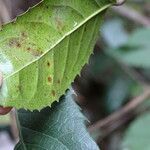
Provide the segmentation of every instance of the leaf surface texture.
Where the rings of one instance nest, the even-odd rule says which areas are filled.
[[[78,106],[76,105],[70,92],[65,97],[60,100],[60,103],[56,103],[50,108],[48,107],[44,109],[40,112],[36,111],[32,112],[23,110],[19,110],[18,113],[19,124],[20,132],[20,140],[19,142],[16,146],[15,150],[98,150],[99,148],[89,135],[87,131],[84,122],[85,124],[85,118],[81,113]]]
[[[17,108],[24,108],[32,110],[35,109],[40,109],[51,104],[61,96],[69,86],[75,77],[80,71],[84,64],[88,62],[88,59],[93,49],[104,13],[105,9],[110,6],[112,2],[105,0],[46,0],[22,16],[18,18],[16,22],[6,25],[0,33],[0,69],[3,73],[4,77],[4,81],[0,93],[0,105],[5,106],[13,106]]]

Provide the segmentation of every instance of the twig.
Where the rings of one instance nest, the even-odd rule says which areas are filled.
[[[150,98],[150,87],[147,87],[143,93],[139,96],[135,98],[132,100],[122,108],[104,119],[101,120],[94,124],[89,127],[89,132],[92,133],[102,129],[102,130],[107,129],[107,132],[111,132],[113,131],[131,119],[131,118],[129,114],[134,113],[135,108],[136,108],[141,104],[147,99]],[[110,130],[112,131],[109,131]]]
[[[131,20],[135,21],[135,22],[147,27],[150,27],[150,19],[147,17],[141,14],[134,9],[129,7],[130,6],[124,5],[123,6],[117,7],[112,7],[113,10],[123,16]]]
[[[113,5],[118,6],[119,6],[125,3],[126,0],[116,0],[116,3]]]
[[[133,68],[130,67],[118,60],[117,61],[120,65],[120,66],[125,73],[127,74],[136,82],[144,89],[148,87],[149,85],[150,84],[146,82],[148,81],[145,81],[144,77],[138,72]]]

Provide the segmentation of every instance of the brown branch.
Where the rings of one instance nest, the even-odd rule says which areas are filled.
[[[117,61],[120,65],[120,66],[124,72],[132,78],[132,80],[133,80],[139,84],[142,88],[147,88],[149,86],[149,82],[147,82],[143,76],[133,68],[130,67],[122,62],[118,60]]]
[[[132,20],[137,23],[147,27],[150,27],[150,19],[142,14],[141,14],[134,9],[126,5],[122,5],[124,6],[116,7],[112,7],[113,11],[114,11],[121,15],[122,16],[123,16],[131,20]]]
[[[139,96],[135,98],[125,105],[124,107],[119,110],[115,112],[109,116],[101,120],[94,124],[89,127],[89,132],[92,133],[98,131],[96,130],[100,130],[105,131],[107,128],[107,132],[109,132],[109,133],[115,130],[122,125],[131,119],[131,118],[130,114],[134,113],[134,110],[147,99],[150,98],[150,87],[147,87],[143,93]]]

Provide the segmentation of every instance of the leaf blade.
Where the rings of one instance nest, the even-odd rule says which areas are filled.
[[[44,109],[40,112],[36,111],[32,112],[21,110],[18,113],[19,118],[20,122],[20,127],[22,135],[23,136],[19,139],[21,140],[16,147],[16,150],[23,149],[30,149],[34,148],[39,149],[59,149],[57,150],[65,149],[63,150],[78,149],[84,150],[86,149],[93,150],[97,150],[99,149],[95,143],[91,138],[86,130],[85,124],[84,123],[85,119],[83,115],[81,113],[78,107],[75,103],[73,99],[72,94],[69,92],[66,97],[62,99],[59,103],[51,108],[46,108]]]
[[[126,132],[126,133],[123,139],[122,144],[122,148],[125,149],[125,148],[133,150],[139,150],[143,148],[143,146],[145,150],[148,150],[150,147],[149,140],[150,134],[149,130],[150,116],[149,112],[148,112],[144,114],[143,114],[131,124]]]
[[[95,43],[98,31],[102,18],[104,10],[111,5],[109,1],[97,1],[93,0],[73,2],[69,1],[51,1],[45,0],[45,1],[17,20],[16,24],[10,24],[4,28],[6,29],[0,32],[0,64],[4,66],[8,65],[9,72],[3,71],[4,75],[4,84],[0,93],[0,104],[4,106],[13,106],[18,108],[39,109],[51,104],[53,101],[58,100],[73,80],[75,76],[79,73],[83,65],[87,62]],[[91,30],[93,32],[87,32],[86,28],[92,27],[92,25],[96,26]],[[79,45],[77,52],[75,44],[76,45]],[[76,57],[76,61],[74,58],[74,53]],[[69,70],[73,68],[73,71]]]

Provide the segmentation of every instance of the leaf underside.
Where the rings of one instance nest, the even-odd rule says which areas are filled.
[[[65,0],[46,0],[37,6],[24,15],[18,18],[16,22],[6,25],[0,33],[0,69],[3,73],[4,77],[4,81],[0,93],[0,105],[5,106],[12,106],[18,108],[24,108],[32,110],[35,109],[40,109],[46,106],[49,106],[63,94],[75,77],[80,71],[84,64],[87,63],[95,43],[98,31],[101,23],[104,10],[112,4],[107,0],[79,0],[75,1]]]
[[[59,103],[54,104],[51,109],[48,107],[44,109],[40,112],[36,111],[32,112],[23,110],[19,110],[18,113],[19,124],[20,134],[20,140],[18,144],[16,146],[15,150],[97,150],[99,149],[95,142],[93,141],[86,130],[85,124],[84,123],[85,119],[83,115],[81,113],[78,107],[75,103],[70,92],[69,92],[66,97],[62,98]]]

